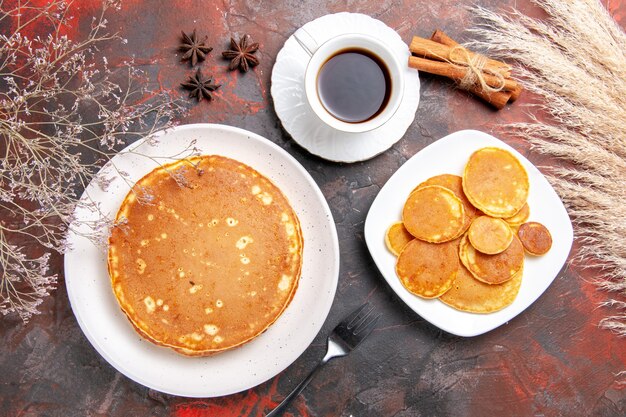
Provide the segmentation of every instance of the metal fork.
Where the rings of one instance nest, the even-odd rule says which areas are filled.
[[[374,329],[380,316],[380,314],[373,317],[373,308],[369,307],[369,303],[365,303],[341,321],[335,328],[327,339],[327,349],[326,354],[306,378],[274,409],[267,414],[266,417],[277,417],[297,395],[306,387],[316,374],[326,363],[335,358],[345,356],[359,345]]]

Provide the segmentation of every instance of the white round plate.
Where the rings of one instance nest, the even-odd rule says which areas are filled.
[[[323,123],[314,113],[307,101],[304,86],[304,74],[310,57],[292,35],[285,43],[278,55],[272,71],[271,82],[271,92],[276,112],[286,130],[298,144],[317,156],[337,162],[355,162],[369,159],[385,151],[400,139],[414,120],[419,101],[420,87],[418,71],[406,66],[404,95],[400,106],[391,119],[379,128],[363,133],[349,133],[336,130]],[[342,12],[321,17],[306,24],[302,27],[320,44],[335,36],[351,33],[365,34],[377,38],[387,45],[397,56],[400,62],[407,62],[410,55],[408,47],[394,30],[380,21],[363,14]]]
[[[339,252],[337,235],[331,212],[320,190],[305,169],[285,151],[268,140],[251,132],[225,125],[193,124],[178,127],[159,134],[156,146],[146,143],[134,144],[114,157],[112,161],[118,169],[126,171],[134,183],[157,166],[147,155],[163,163],[172,161],[168,156],[180,155],[192,143],[203,154],[218,154],[238,160],[249,165],[273,181],[287,197],[301,222],[304,244],[302,276],[294,298],[286,310],[267,331],[244,346],[209,357],[186,357],[166,348],[156,346],[140,337],[120,309],[111,289],[107,267],[106,252],[98,248],[85,238],[73,233],[68,237],[72,248],[65,256],[65,281],[73,311],[83,332],[99,353],[115,368],[138,383],[165,393],[191,397],[213,397],[235,393],[255,386],[277,375],[295,360],[310,344],[319,331],[329,312],[337,286],[339,266]],[[84,193],[98,203],[104,214],[113,219],[129,189],[108,163],[98,175],[115,176],[107,191],[102,191],[93,180]],[[75,216],[83,222],[97,216],[89,210],[79,208]]]
[[[539,298],[556,277],[567,259],[573,242],[573,229],[568,214],[559,197],[546,179],[534,165],[511,147],[493,136],[473,129],[456,132],[436,141],[419,152],[402,165],[383,187],[375,199],[368,213],[365,224],[365,237],[368,248],[379,269],[393,291],[412,309],[423,318],[438,327],[450,333],[461,336],[475,336],[489,331],[504,324],[523,311]],[[416,185],[432,176],[445,173],[460,175],[471,154],[478,149],[491,146],[506,149],[518,158],[528,173],[530,184],[528,203],[530,207],[530,220],[542,223],[549,229],[553,238],[552,248],[546,255],[538,257],[526,256],[521,287],[517,297],[512,304],[501,310],[486,314],[476,314],[457,310],[436,299],[429,300],[413,295],[402,285],[395,272],[396,257],[389,252],[385,244],[385,233],[391,223],[401,218],[401,212],[407,197]]]

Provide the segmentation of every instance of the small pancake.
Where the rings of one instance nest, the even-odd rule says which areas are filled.
[[[429,242],[438,243],[444,242],[457,238],[465,223],[463,203],[451,190],[438,186],[427,186],[415,190],[409,196],[404,206],[402,216],[405,228],[416,238]]]
[[[466,234],[461,241],[459,249],[459,256],[462,262],[473,275],[477,279],[488,284],[500,284],[509,280],[523,267],[524,261],[524,250],[522,245],[518,238],[514,236],[513,240],[510,245],[504,252],[494,255],[489,255],[483,254],[475,250],[469,242]]]
[[[504,220],[487,216],[480,216],[473,221],[467,233],[468,238],[471,244],[476,250],[485,254],[497,254],[502,252],[507,249],[513,240],[514,234],[512,230]]]
[[[446,304],[459,310],[475,313],[489,313],[500,310],[505,307],[511,304],[516,298],[520,288],[523,274],[523,268],[509,280],[499,285],[492,285],[484,283],[478,280],[461,264],[454,283],[448,291],[441,295],[439,299]]]
[[[537,256],[543,255],[549,251],[552,245],[552,238],[548,229],[542,224],[535,222],[527,222],[520,226],[517,234],[524,248],[529,254]]]
[[[398,256],[406,244],[415,238],[407,231],[402,222],[394,222],[388,229],[385,235],[385,243],[389,251],[396,256]]]
[[[463,182],[463,189],[470,202],[481,211],[493,217],[504,218],[513,216],[523,207],[527,200],[529,191],[529,183],[528,174],[517,158],[507,151],[503,149],[492,147],[486,147],[478,150],[471,155],[464,169]]]
[[[458,249],[458,244],[457,240],[439,244],[435,244],[414,239],[405,246],[397,260],[396,272],[401,282],[407,290],[416,295],[425,298],[435,298],[446,292],[453,284],[459,266]]]
[[[463,204],[465,213],[465,223],[457,237],[459,237],[466,232],[474,218],[478,217],[481,213],[472,205],[465,195],[462,185],[462,177],[451,174],[441,174],[430,178],[418,185],[414,190],[434,185],[443,187],[450,190],[460,199]]]
[[[518,226],[522,224],[527,221],[530,215],[530,208],[527,202],[516,214],[510,217],[503,219],[511,226]]]
[[[138,181],[121,205],[116,220],[123,225],[113,229],[109,242],[108,265],[113,291],[122,310],[138,333],[149,341],[186,355],[205,356],[236,347],[248,342],[266,330],[285,310],[295,294],[301,274],[303,241],[298,217],[278,187],[253,168],[232,159],[215,155],[195,157],[158,167]],[[139,200],[137,190],[152,197],[147,204]]]

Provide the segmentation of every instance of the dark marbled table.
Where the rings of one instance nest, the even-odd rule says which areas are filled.
[[[117,417],[146,416],[210,417],[261,416],[277,404],[311,369],[324,352],[326,335],[346,313],[367,299],[384,315],[380,326],[360,348],[347,357],[330,363],[294,402],[285,416],[400,417],[429,416],[626,416],[626,385],[619,385],[617,373],[626,369],[625,340],[596,326],[606,312],[596,306],[604,297],[589,280],[595,272],[567,266],[540,299],[509,323],[480,337],[462,338],[446,334],[416,315],[391,291],[371,259],[363,238],[364,219],[372,202],[385,182],[405,161],[429,143],[460,129],[479,129],[502,138],[538,165],[548,166],[557,163],[529,150],[528,143],[508,137],[501,124],[526,120],[532,96],[525,94],[516,104],[498,112],[435,77],[422,76],[421,100],[416,118],[403,139],[381,155],[369,161],[352,164],[331,163],[313,156],[296,144],[282,128],[274,110],[269,91],[272,65],[285,40],[301,25],[320,16],[341,11],[363,12],[392,26],[407,43],[413,34],[427,36],[437,27],[462,41],[469,39],[463,30],[471,26],[471,17],[465,7],[476,2],[489,8],[512,6],[538,17],[542,13],[526,0],[356,1],[206,1],[194,0],[174,2],[128,0],[121,11],[110,16],[110,26],[128,40],[126,47],[107,50],[108,57],[120,59],[134,55],[137,62],[164,88],[177,90],[178,83],[192,70],[175,55],[180,29],[205,32],[215,50],[202,68],[224,85],[215,101],[193,105],[181,123],[212,122],[242,127],[266,137],[291,153],[313,176],[329,203],[337,225],[341,253],[341,267],[336,297],[328,319],[312,345],[285,372],[246,392],[216,399],[188,399],[161,394],[139,385],[117,372],[94,350],[80,330],[70,308],[63,281],[42,306],[42,313],[25,326],[13,316],[0,320],[0,416],[113,416]],[[228,72],[217,54],[227,46],[230,33],[249,33],[261,43],[260,66],[248,73]],[[76,32],[85,32],[98,3],[94,1],[78,1]],[[622,27],[626,24],[626,1],[602,1]],[[55,272],[62,274],[62,256],[54,261]]]

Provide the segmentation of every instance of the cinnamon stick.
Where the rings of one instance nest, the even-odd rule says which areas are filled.
[[[428,39],[426,39],[414,36],[410,44],[409,48],[411,52],[419,57],[442,61],[451,61],[450,52],[454,48]],[[495,74],[499,74],[505,77],[510,77],[511,71],[511,67],[507,64],[487,57],[483,70]],[[457,54],[456,58],[465,63],[467,57],[470,61],[479,55],[464,48],[468,55],[462,54]]]
[[[454,47],[452,46],[457,46],[459,45],[456,41],[451,38],[444,32],[439,29],[436,29],[432,34],[430,39],[435,42],[440,43],[444,45]]]
[[[470,87],[468,91],[484,100],[499,110],[503,108],[511,100],[513,93],[508,91],[503,91],[491,93],[484,91],[480,85],[476,85],[471,87]],[[431,40],[451,47],[459,46],[459,44],[442,31],[438,29],[433,32],[431,36]]]
[[[523,88],[521,84],[517,83],[517,88],[512,89],[511,92],[511,96],[509,101],[512,102],[516,101],[517,99],[520,95],[523,90]]]
[[[469,70],[469,68],[444,62],[412,56],[409,59],[409,66],[424,72],[447,77],[456,80],[460,80],[464,78]],[[489,74],[483,74],[483,78],[487,85],[496,88],[501,87],[502,81],[499,77]],[[518,83],[510,78],[505,78],[503,88],[504,91],[517,91],[519,87]]]
[[[442,30],[436,29],[430,37],[430,39],[436,42],[452,47],[459,46],[459,43],[447,35]],[[523,88],[518,82],[517,84],[517,88],[514,88],[510,91],[511,95],[508,102],[514,102],[519,97],[522,92]],[[474,93],[472,88],[471,92],[475,94],[480,95],[478,92]],[[480,88],[478,91],[482,91]],[[501,63],[505,65],[507,64]],[[485,100],[489,101],[488,99]]]
[[[476,87],[471,87],[468,91],[473,94],[479,97],[499,110],[505,107],[512,97],[512,93],[507,91],[502,91],[490,93],[482,90],[482,87],[478,86],[474,86]]]

